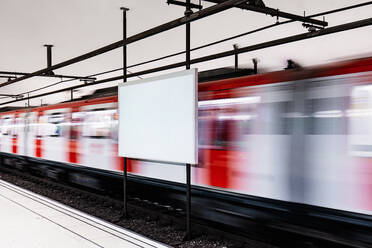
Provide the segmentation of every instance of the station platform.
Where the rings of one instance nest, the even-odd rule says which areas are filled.
[[[72,208],[4,181],[0,180],[0,230],[1,236],[0,243],[0,247],[15,248],[50,248],[67,247],[72,248],[77,247],[82,248],[89,247],[137,247],[170,247],[149,239],[145,237]]]

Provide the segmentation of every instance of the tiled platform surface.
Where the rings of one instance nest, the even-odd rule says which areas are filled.
[[[123,247],[128,248],[137,247],[169,247],[162,244],[135,233],[74,209],[67,206],[0,180],[0,247],[15,248],[52,248],[67,247],[72,248],[76,247],[80,248],[91,247]]]

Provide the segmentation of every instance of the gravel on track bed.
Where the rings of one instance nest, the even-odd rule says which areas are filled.
[[[128,204],[128,209],[129,217],[125,219],[121,218],[122,210],[122,205],[116,201],[108,199],[104,199],[90,195],[80,191],[76,191],[69,187],[52,182],[48,183],[44,178],[39,180],[5,171],[0,171],[0,179],[11,183],[31,191],[62,203],[107,221],[131,230],[150,238],[174,247],[183,248],[195,247],[212,248],[240,248],[247,247],[251,248],[262,247],[273,247],[271,246],[258,246],[255,244],[247,244],[246,242],[229,240],[216,236],[210,234],[200,233],[196,237],[189,241],[182,241],[185,234],[184,226],[173,222],[171,219],[161,217],[153,216],[133,206],[133,199]]]

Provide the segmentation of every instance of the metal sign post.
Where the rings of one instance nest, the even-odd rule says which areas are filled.
[[[191,238],[191,221],[190,223],[191,215],[191,164],[187,163],[186,166],[186,233],[185,240],[190,240]],[[186,26],[186,69],[189,70],[190,68],[190,23],[187,23]],[[188,17],[193,13],[191,9],[191,4],[190,0],[186,0],[186,7],[185,16]]]
[[[127,50],[126,43],[127,35],[126,12],[130,9],[123,7],[119,8],[123,11],[123,58],[123,83],[127,82]],[[122,217],[126,218],[128,217],[127,210],[127,158],[123,156],[123,215]]]
[[[198,77],[196,68],[183,71],[124,83],[120,82],[118,90],[119,118],[119,144],[118,155],[130,159],[135,159],[160,163],[175,164],[180,164],[185,165],[186,171],[186,197],[185,197],[187,217],[185,239],[190,238],[191,234],[190,222],[191,216],[191,164],[198,164],[198,151],[197,147],[198,141],[197,116],[198,116],[197,101],[197,87]]]

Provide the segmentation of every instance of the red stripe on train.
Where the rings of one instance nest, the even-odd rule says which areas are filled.
[[[35,156],[41,158],[42,156],[42,139],[41,137],[37,137],[35,141]]]
[[[18,149],[17,144],[18,143],[17,140],[18,142],[17,136],[13,136],[12,139],[12,153],[16,154],[18,153]]]
[[[72,163],[78,163],[78,142],[75,140],[70,139],[68,143],[69,148],[68,157],[68,161]]]
[[[18,145],[17,147],[18,139],[18,134],[16,133],[14,133],[12,137],[12,153],[17,154],[18,152]],[[13,125],[17,125],[17,122],[18,114],[15,114],[14,117],[13,121]]]

